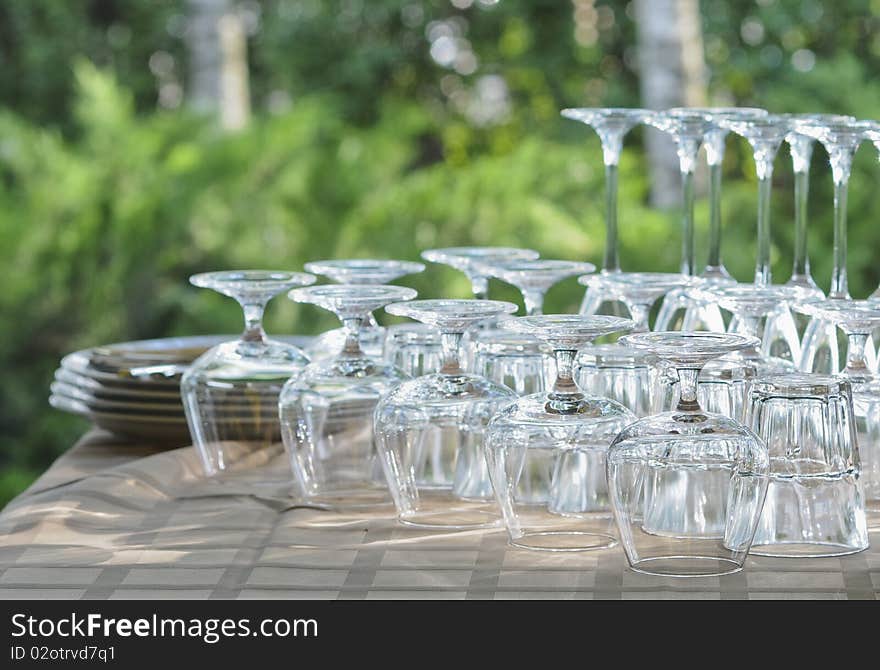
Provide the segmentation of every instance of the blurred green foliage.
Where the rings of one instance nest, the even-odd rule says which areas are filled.
[[[48,0],[7,0],[0,9],[0,256],[6,280],[0,295],[0,364],[5,382],[0,388],[0,504],[22,488],[87,426],[46,406],[52,372],[63,353],[96,343],[171,335],[237,331],[241,317],[234,302],[187,285],[187,275],[201,270],[256,266],[298,269],[309,259],[354,256],[416,259],[424,247],[475,243],[531,246],[552,257],[600,261],[603,241],[603,176],[598,139],[591,130],[557,117],[564,105],[638,105],[632,12],[625,2],[595,2],[594,31],[576,36],[572,2],[506,0],[456,9],[446,0],[301,1],[277,0],[241,5],[258,18],[249,43],[255,116],[246,131],[223,133],[212,119],[157,106],[159,86],[175,75],[183,81],[182,3],[141,0],[59,3]],[[880,86],[872,74],[880,65],[879,2],[738,1],[702,2],[711,102],[762,105],[777,111],[829,111],[880,118]],[[620,171],[621,258],[625,268],[669,271],[679,266],[679,213],[648,207],[649,180],[638,129],[628,139]],[[751,280],[754,255],[755,178],[748,146],[731,138],[724,172],[725,261],[737,278]],[[864,297],[880,280],[874,252],[880,240],[872,215],[878,209],[876,152],[867,145],[857,155],[849,201],[852,293]],[[826,287],[831,269],[831,188],[824,152],[816,148],[810,204],[810,244],[815,277]],[[792,182],[785,148],[775,166],[773,271],[779,281],[788,278],[792,240]],[[269,332],[316,333],[334,324],[331,315],[278,298],[266,314]],[[472,73],[442,66],[431,57],[428,36],[440,21],[478,59]],[[404,279],[424,296],[469,295],[463,275],[434,265],[425,274]],[[485,76],[504,78],[509,104],[490,120],[473,113]],[[548,311],[573,311],[583,291],[573,279],[550,291]],[[698,202],[698,248],[703,259],[708,208]],[[157,51],[171,56],[158,76],[147,66]],[[498,282],[492,294],[518,300],[516,292]]]

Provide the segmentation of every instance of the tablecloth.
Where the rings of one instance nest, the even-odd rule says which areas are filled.
[[[235,599],[282,598],[331,599],[876,599],[880,593],[880,536],[874,533],[869,551],[843,558],[793,560],[750,557],[743,572],[723,577],[682,579],[650,577],[628,570],[621,549],[559,555],[510,548],[504,531],[430,532],[399,526],[388,508],[366,516],[338,513],[301,506],[291,497],[284,460],[277,454],[247,471],[213,480],[202,477],[193,447],[162,451],[160,445],[130,444],[102,431],[89,432],[32,486],[0,512],[0,598],[145,599],[150,598]]]

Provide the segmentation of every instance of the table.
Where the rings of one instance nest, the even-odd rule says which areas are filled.
[[[389,510],[365,516],[329,512],[299,505],[288,495],[287,468],[280,453],[266,459],[249,472],[213,480],[203,478],[193,447],[164,451],[157,445],[124,443],[109,433],[93,430],[53,464],[44,475],[0,513],[0,597],[96,599],[156,598],[459,599],[876,599],[880,594],[880,537],[873,535],[872,549],[846,558],[798,560],[751,557],[742,573],[718,578],[680,579],[651,577],[629,571],[620,548],[599,552],[552,554],[510,548],[502,530],[449,533],[422,531],[397,525]]]

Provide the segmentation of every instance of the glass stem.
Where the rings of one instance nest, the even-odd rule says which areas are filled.
[[[266,335],[262,325],[262,321],[266,303],[266,301],[258,301],[256,302],[239,302],[244,313],[245,323],[245,329],[241,339],[246,342],[257,343],[261,343],[265,341]]]
[[[682,250],[681,273],[690,276],[695,275],[694,240],[694,173],[700,141],[689,137],[679,137],[677,143],[677,151],[679,159],[682,184]]]
[[[469,277],[472,285],[472,292],[475,298],[478,299],[484,300],[488,298],[489,281],[487,277],[478,275],[473,275]]]
[[[758,179],[757,239],[757,254],[754,283],[759,286],[768,286],[771,282],[770,253],[770,198],[772,183],[772,165],[769,174]]]
[[[795,230],[794,239],[794,255],[792,273],[793,278],[809,277],[810,273],[807,243],[807,212],[809,189],[809,171],[813,148],[813,142],[811,138],[794,133],[788,137],[789,150],[791,155],[794,175],[795,202],[794,207]]]
[[[679,399],[676,408],[677,411],[688,412],[697,412],[701,410],[697,398],[697,385],[700,368],[677,368],[677,372],[679,381]]]
[[[636,324],[631,332],[635,333],[642,332],[649,332],[649,319],[650,305],[646,305],[642,303],[638,303],[628,302],[627,305],[632,319]]]
[[[868,338],[871,334],[862,332],[848,332],[847,360],[844,372],[847,376],[858,379],[864,379],[870,376],[870,373],[865,356],[865,351]]]
[[[461,374],[463,371],[460,365],[460,349],[463,333],[459,332],[450,333],[448,332],[441,332],[442,365],[440,369],[440,373],[450,375]]]
[[[603,270],[610,272],[615,272],[619,270],[618,215],[618,163],[605,164],[606,194],[606,237],[603,261]]]
[[[755,337],[761,339],[759,335],[760,329],[760,317],[749,315],[735,314],[730,323],[729,332]],[[760,352],[756,349],[750,349],[740,352],[746,358],[760,358]]]
[[[355,317],[347,317],[342,319],[346,340],[342,352],[343,355],[349,357],[359,357],[363,355],[359,341],[359,335],[364,319],[363,315]]]
[[[838,299],[849,299],[847,271],[847,194],[849,171],[843,174],[843,170],[835,169],[834,192],[833,258],[834,262],[830,289],[828,297]]]
[[[549,411],[560,413],[573,413],[578,410],[584,397],[574,382],[572,371],[577,351],[568,349],[553,349],[556,362],[557,376],[552,390],[548,395],[549,401],[547,407]]]
[[[522,290],[522,294],[524,301],[525,310],[527,316],[542,315],[545,292],[541,290]]]
[[[721,228],[722,224],[721,213],[721,188],[722,166],[721,161],[709,164],[709,191],[710,213],[709,240],[709,249],[707,265],[710,268],[718,268],[722,267],[721,252]]]

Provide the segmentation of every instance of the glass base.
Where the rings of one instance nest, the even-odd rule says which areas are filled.
[[[742,565],[731,559],[706,556],[662,556],[643,559],[630,565],[631,569],[637,572],[649,575],[680,578],[713,577],[733,574],[742,570]]]
[[[509,540],[512,546],[525,549],[542,551],[567,552],[592,551],[613,548],[618,544],[617,539],[610,535],[577,531],[541,531],[537,532],[528,532],[519,537]]]
[[[309,504],[333,511],[343,511],[353,509],[360,509],[384,507],[390,507],[392,502],[387,489],[378,489],[341,490],[305,496],[305,501]]]
[[[855,547],[831,543],[779,542],[773,544],[759,545],[753,545],[750,554],[755,556],[781,558],[815,558],[844,556],[862,552],[868,548],[867,546],[861,547]]]
[[[416,511],[398,517],[399,522],[404,525],[419,528],[433,530],[477,530],[497,527],[501,521],[500,513],[485,509],[468,508],[463,506],[429,511]]]

